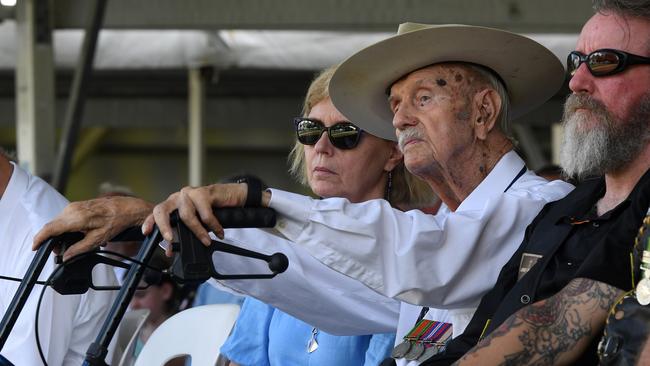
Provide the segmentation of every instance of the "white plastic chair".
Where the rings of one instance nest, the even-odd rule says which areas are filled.
[[[219,355],[219,349],[227,338],[234,324],[240,309],[239,305],[233,304],[213,304],[187,309],[169,318],[156,329],[145,344],[136,361],[135,366],[159,366],[174,358],[187,355],[191,356],[191,366],[214,366]]]

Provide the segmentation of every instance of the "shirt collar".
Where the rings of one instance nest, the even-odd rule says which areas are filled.
[[[0,199],[0,214],[4,212],[10,212],[20,200],[27,188],[29,179],[25,171],[23,171],[16,163],[10,162],[13,166],[13,171],[5,191]]]
[[[486,198],[504,191],[517,176],[517,175],[525,165],[524,161],[521,159],[515,151],[512,150],[502,156],[492,170],[459,206],[456,212],[460,211],[479,210],[483,209],[486,202]]]
[[[588,179],[578,185],[573,194],[579,195],[573,199],[570,207],[567,207],[568,214],[558,218],[556,224],[561,223],[600,221],[606,221],[617,216],[631,204],[631,199],[636,193],[639,188],[650,182],[650,168],[641,177],[626,199],[625,199],[614,208],[599,217],[593,213],[592,208],[605,193],[606,189],[605,181],[604,177],[596,177]]]
[[[605,193],[605,182],[604,177],[592,177],[581,182],[572,193],[572,198],[569,205],[567,205],[566,210],[567,214],[559,218],[557,222],[568,222],[579,219],[589,219],[588,217],[594,205]]]

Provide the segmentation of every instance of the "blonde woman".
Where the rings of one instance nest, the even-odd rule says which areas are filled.
[[[340,197],[356,202],[385,198],[399,208],[431,202],[431,190],[426,186],[418,183],[404,168],[402,157],[395,142],[382,139],[361,130],[338,111],[329,98],[327,87],[335,68],[330,68],[321,73],[311,84],[304,103],[303,116],[293,119],[298,138],[290,156],[292,174],[302,183],[308,185],[317,196],[325,198]],[[354,336],[334,336],[258,300],[247,298],[231,335],[221,349],[221,353],[231,360],[231,365],[313,365],[377,365],[390,354],[394,341],[394,333],[373,334]]]

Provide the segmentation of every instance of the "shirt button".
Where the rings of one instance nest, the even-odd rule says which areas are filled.
[[[524,295],[521,296],[520,300],[522,304],[526,304],[530,303],[530,299],[531,300],[529,295],[524,294]]]

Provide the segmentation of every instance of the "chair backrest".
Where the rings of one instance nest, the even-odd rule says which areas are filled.
[[[150,313],[150,309],[139,309],[126,312],[121,322],[115,341],[115,345],[114,352],[112,357],[113,365],[126,366],[132,366],[134,362],[133,349],[141,329]]]
[[[191,356],[191,366],[214,366],[219,354],[219,350],[231,331],[240,309],[239,305],[231,304],[211,304],[188,309],[174,315],[161,324],[152,334],[140,353],[134,366],[159,366],[176,357],[187,355]]]

